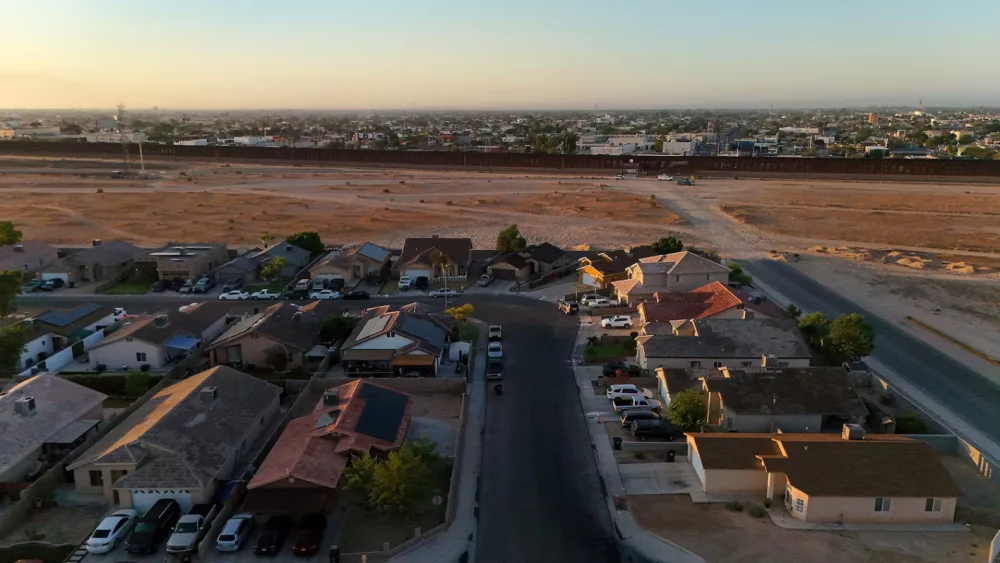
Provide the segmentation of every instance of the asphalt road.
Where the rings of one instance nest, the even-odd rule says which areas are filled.
[[[552,303],[510,296],[496,297],[467,295],[451,303],[472,303],[476,317],[490,324],[502,324],[504,333],[505,371],[502,397],[488,393],[479,494],[479,527],[476,559],[478,563],[559,562],[617,563],[621,558],[604,499],[570,361],[578,326],[578,318],[561,315]],[[71,306],[94,300],[124,307],[132,314],[152,312],[198,300],[200,296],[161,295],[153,296],[74,296],[64,295],[28,296],[19,300],[21,310]],[[384,303],[401,304],[416,300],[443,308],[443,299],[393,297],[395,298],[340,302],[352,311]],[[262,305],[260,301],[233,302],[233,311],[247,311]]]
[[[788,264],[769,260],[742,261],[744,270],[807,311],[822,311],[828,316],[835,316],[843,313],[860,312],[873,327],[876,335],[874,357],[908,382],[927,393],[969,424],[995,441],[1000,442],[1000,387],[959,362],[905,332],[899,328],[832,291]]]

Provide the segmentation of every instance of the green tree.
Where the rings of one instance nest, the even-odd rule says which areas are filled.
[[[439,458],[435,442],[428,437],[424,432],[418,439],[408,443],[413,449],[416,456],[428,464],[434,464]]]
[[[459,322],[465,321],[469,317],[474,314],[474,307],[470,304],[466,303],[459,306],[447,309],[443,311],[444,314]]]
[[[874,329],[865,322],[863,315],[854,312],[837,317],[829,326],[829,349],[841,360],[855,360],[868,355],[874,350]]]
[[[662,152],[663,148],[664,140],[662,139],[656,139],[654,142],[653,146],[653,150],[658,153]]]
[[[13,222],[9,221],[0,221],[0,246],[6,246],[19,243],[22,239],[23,233],[15,228]]]
[[[830,322],[822,312],[817,312],[808,313],[799,320],[799,327],[808,342],[814,349],[819,350],[824,346],[828,336]]]
[[[577,146],[578,140],[578,136],[574,133],[567,133],[562,137],[561,146],[562,152],[565,154],[575,154]]]
[[[958,139],[958,144],[963,145],[967,145],[971,143],[975,140],[974,136],[970,134],[962,134]]]
[[[319,337],[322,342],[336,342],[344,340],[349,336],[356,326],[357,322],[355,318],[342,316],[330,316],[323,319],[320,324]]]
[[[0,318],[10,315],[15,311],[16,307],[15,298],[19,293],[22,280],[22,276],[21,272],[14,270],[4,270],[0,272]]]
[[[311,257],[315,258],[321,254],[326,249],[322,242],[318,233],[311,231],[304,231],[289,236],[285,241],[310,252]]]
[[[686,389],[674,396],[667,409],[667,418],[672,424],[685,431],[697,430],[702,423],[706,422],[707,410],[706,399],[704,395],[693,389]]]
[[[652,250],[658,254],[668,254],[682,251],[684,247],[682,240],[674,236],[670,236],[668,237],[662,237],[658,239],[651,244]]]
[[[11,377],[16,373],[17,366],[26,344],[24,324],[16,323],[0,328],[0,376]]]
[[[388,516],[404,520],[412,520],[426,504],[432,491],[432,476],[430,465],[420,457],[411,444],[405,444],[398,450],[390,453],[386,459],[375,466],[369,496],[370,506]]]
[[[499,232],[496,239],[496,252],[512,252],[524,249],[527,245],[526,239],[520,234],[517,224],[512,224]]]
[[[130,373],[127,377],[124,387],[124,392],[125,396],[138,398],[145,394],[149,389],[153,387],[152,378],[149,374],[139,371]]]
[[[793,318],[798,319],[802,314],[802,310],[793,304],[789,304],[786,308],[786,312],[792,316]]]
[[[280,276],[286,266],[286,259],[282,256],[278,256],[273,258],[260,268],[260,276],[264,279],[270,281]]]
[[[729,265],[730,270],[729,279],[730,282],[734,282],[740,285],[751,285],[753,281],[751,276],[743,271],[741,266],[735,262],[731,262]]]
[[[354,455],[350,457],[349,464],[344,470],[341,477],[340,483],[344,490],[349,493],[354,500],[358,502],[362,502],[367,504],[369,494],[371,490],[374,477],[376,462],[367,451],[360,455]]]
[[[268,231],[261,232],[259,239],[262,244],[263,248],[267,249],[276,237]]]

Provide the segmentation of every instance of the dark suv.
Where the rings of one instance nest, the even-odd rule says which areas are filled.
[[[161,541],[170,534],[181,515],[181,510],[177,500],[160,498],[139,519],[131,535],[127,541],[126,548],[127,553],[139,554],[154,553]]]
[[[419,290],[423,290],[427,289],[429,285],[429,281],[428,277],[424,276],[418,276],[415,280],[413,285],[415,289]]]
[[[602,375],[606,377],[615,376],[619,370],[626,372],[628,375],[633,377],[641,375],[642,370],[640,366],[634,364],[630,364],[622,361],[610,361],[602,364]]]

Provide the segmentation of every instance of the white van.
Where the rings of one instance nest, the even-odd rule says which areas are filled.
[[[294,290],[309,290],[314,282],[309,279],[300,279],[295,285]]]

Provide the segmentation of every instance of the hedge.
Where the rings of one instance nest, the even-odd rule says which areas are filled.
[[[132,389],[127,389],[129,378],[132,374],[81,375],[64,376],[65,379],[113,397],[132,397],[137,398],[160,382],[161,377],[141,374],[145,379],[140,386],[133,382]],[[136,394],[141,389],[142,393]]]

